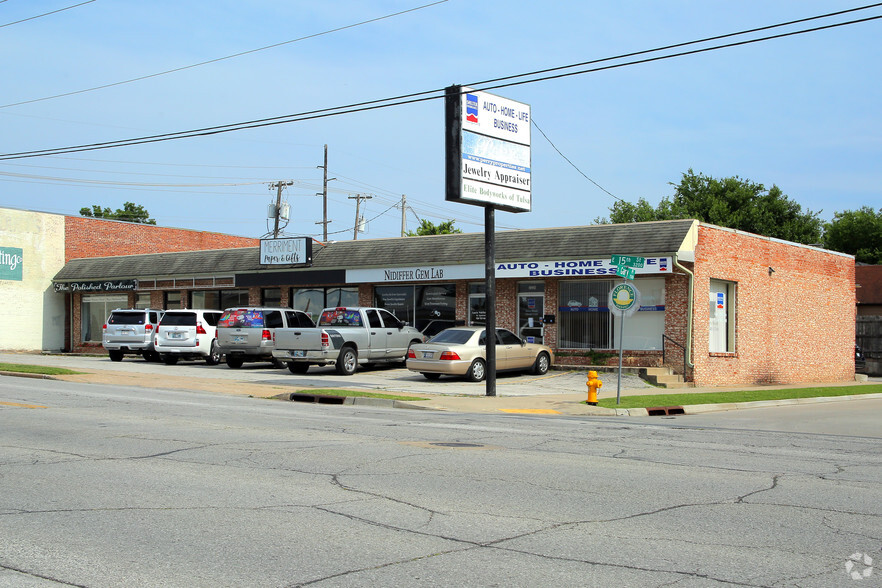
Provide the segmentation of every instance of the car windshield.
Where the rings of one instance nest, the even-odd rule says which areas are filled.
[[[443,331],[428,341],[430,343],[465,344],[473,335],[475,331],[462,329],[448,329]]]
[[[218,323],[217,327],[254,327],[263,328],[265,323],[263,312],[258,310],[240,309],[226,310]]]
[[[145,312],[113,312],[108,321],[109,324],[125,325],[141,325],[145,323]]]
[[[161,326],[195,326],[197,320],[196,313],[190,312],[188,313],[166,313],[161,322]]]

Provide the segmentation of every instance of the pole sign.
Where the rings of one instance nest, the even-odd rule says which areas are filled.
[[[531,112],[529,105],[491,94],[458,86],[451,86],[446,89],[445,109],[446,145],[446,200],[496,208],[512,212],[531,212],[531,148],[530,144]]]

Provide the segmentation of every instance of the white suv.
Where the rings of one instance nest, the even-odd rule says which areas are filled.
[[[154,348],[154,339],[155,329],[163,315],[163,309],[114,309],[102,327],[102,345],[108,352],[111,361],[120,362],[125,354],[138,354],[148,361],[158,361],[159,357]]]
[[[167,310],[156,330],[154,341],[155,350],[166,364],[174,365],[181,359],[204,359],[208,365],[217,365],[222,358],[217,342],[217,324],[222,314],[220,310],[198,309]]]

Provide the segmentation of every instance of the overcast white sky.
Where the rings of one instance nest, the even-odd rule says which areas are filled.
[[[433,90],[614,56],[864,6],[858,2],[800,0],[557,2],[391,0],[363,1],[156,1],[96,0],[62,11],[84,0],[0,1],[0,154],[97,143],[267,118]],[[497,94],[531,105],[533,120],[578,171],[533,127],[532,150],[533,212],[496,214],[497,230],[581,225],[607,214],[615,199],[660,201],[688,169],[716,177],[736,176],[779,188],[796,202],[830,220],[834,212],[882,204],[882,19],[848,26],[698,54],[494,90]],[[436,223],[451,219],[465,232],[483,231],[483,209],[444,201],[443,101],[427,102],[210,136],[62,155],[0,161],[0,206],[69,214],[94,204],[116,209],[128,201],[143,205],[160,225],[261,237],[273,228],[266,209],[275,198],[272,181],[294,180],[284,193],[293,215],[283,234],[322,236],[321,168],[324,144],[329,150],[329,239],[352,239],[357,194],[372,196],[361,204],[368,228],[358,239],[396,237],[401,229],[400,195],[407,195],[407,229],[414,230],[422,217]],[[686,49],[881,15],[882,6],[867,10]],[[111,87],[45,100],[40,99],[138,78],[302,38],[276,47]],[[415,8],[398,16],[350,26]]]

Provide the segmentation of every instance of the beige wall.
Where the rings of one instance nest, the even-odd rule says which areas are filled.
[[[22,351],[61,350],[64,344],[65,318],[64,295],[54,293],[52,278],[65,264],[65,217],[61,215],[0,208],[0,247],[22,249],[22,281],[0,279],[0,349]]]

